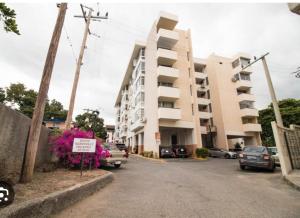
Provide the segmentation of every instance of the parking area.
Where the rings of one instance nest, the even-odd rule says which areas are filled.
[[[240,171],[237,159],[228,159],[210,158],[206,161],[202,161],[191,159],[164,159],[164,161],[149,160],[131,156],[128,163],[123,167],[119,169],[111,169],[115,174],[115,181],[102,190],[96,193],[92,196],[76,204],[56,216],[59,217],[178,217],[280,217],[299,217],[300,211],[300,192],[295,190],[286,184],[281,178],[280,170],[278,169],[273,173],[262,170],[250,170]],[[79,212],[84,210],[84,214]]]

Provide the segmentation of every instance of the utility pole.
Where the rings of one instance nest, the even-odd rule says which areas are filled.
[[[25,154],[24,161],[21,178],[21,182],[27,183],[26,182],[31,182],[34,169],[35,162],[37,149],[44,115],[44,111],[50,82],[56,55],[59,42],[67,8],[67,3],[62,3],[57,5],[59,8],[59,12],[56,23],[51,40],[43,71],[43,73],[40,85],[39,91],[35,105],[35,109],[34,110],[29,133],[28,141]]]
[[[257,59],[254,57],[255,60],[251,63],[250,63],[246,66],[244,68],[243,66],[241,71],[247,68],[256,62],[261,59],[263,64],[265,75],[267,80],[268,86],[272,101],[274,111],[275,115],[276,121],[278,125],[283,127],[283,123],[279,108],[275,93],[271,78],[268,67],[266,61],[265,56],[266,56],[270,53],[266,53],[266,54]]]
[[[89,7],[83,6],[81,3],[81,8],[83,15],[84,16],[75,15],[74,17],[80,18],[84,18],[86,24],[83,38],[80,51],[79,57],[77,61],[77,63],[74,80],[73,83],[72,91],[69,106],[69,108],[66,121],[66,129],[70,129],[71,125],[74,108],[75,102],[76,93],[79,79],[82,62],[84,51],[86,47],[86,43],[88,34],[96,35],[98,37],[97,35],[90,32],[89,27],[91,19],[97,21],[95,20],[100,21],[97,19],[106,19],[108,18],[108,14],[107,12],[105,17],[100,17],[98,11],[97,16],[92,16],[93,9]],[[89,10],[88,16],[86,18],[86,12],[84,11],[84,7],[85,8]]]

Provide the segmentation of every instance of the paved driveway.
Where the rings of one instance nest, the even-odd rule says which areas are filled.
[[[57,217],[127,217],[131,218],[136,217],[148,218],[161,217],[180,217],[184,218],[193,217],[231,217],[270,217],[274,218],[291,217],[300,217],[300,192],[291,188],[282,181],[279,169],[274,173],[263,171],[240,171],[237,160],[215,159],[210,159],[207,161],[199,161],[190,159],[176,160],[170,159],[165,162],[159,161],[146,160],[138,157],[131,157],[128,164],[125,167],[118,170],[112,170],[115,174],[115,181],[102,190],[90,197],[61,212]]]

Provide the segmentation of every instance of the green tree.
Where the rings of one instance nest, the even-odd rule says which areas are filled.
[[[6,89],[6,100],[12,104],[13,105],[19,105],[25,94],[26,88],[24,84],[20,83],[15,83],[17,84],[12,84],[7,88]]]
[[[294,99],[284,99],[278,102],[283,121],[284,125],[284,126],[289,127],[290,124],[293,124],[300,125],[300,100]],[[275,142],[273,136],[272,128],[271,125],[271,121],[275,121],[275,116],[272,103],[267,108],[259,111],[259,118],[258,120],[262,127],[262,134],[261,134],[263,145],[271,146],[275,146]]]
[[[86,110],[88,111],[84,113],[79,115],[75,118],[77,126],[80,128],[84,130],[92,130],[98,138],[106,139],[107,134],[104,125],[104,119],[99,117],[99,113],[100,114],[98,110]]]
[[[58,119],[65,120],[67,116],[67,110],[64,110],[63,105],[58,101],[54,99],[50,102],[50,105],[48,101],[47,101],[45,109],[45,114],[44,119],[46,120],[50,120],[52,117]]]
[[[5,89],[4,91],[4,89],[0,87],[0,103],[4,103],[6,99]]]
[[[3,21],[4,26],[4,30],[7,32],[13,32],[17,34],[18,35],[20,35],[20,33],[18,29],[18,26],[16,22],[16,14],[14,10],[6,6],[5,3],[1,3],[0,1],[0,21]]]
[[[17,84],[12,84],[7,88],[6,89],[6,96],[5,101],[10,104],[14,106],[17,110],[29,117],[32,118],[33,113],[38,93],[32,89],[28,90],[24,84],[20,83],[15,83]],[[52,118],[52,117],[60,119],[65,120],[67,115],[67,111],[65,110],[64,109],[62,104],[58,101],[54,99],[49,103],[48,99],[45,107],[44,120],[48,120]],[[1,89],[0,91],[0,97],[1,95]]]

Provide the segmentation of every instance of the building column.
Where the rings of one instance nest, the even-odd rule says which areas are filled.
[[[140,154],[144,151],[143,146],[144,148],[142,137],[143,137],[141,132],[140,134],[139,132],[138,137],[138,154]]]

